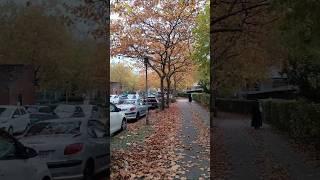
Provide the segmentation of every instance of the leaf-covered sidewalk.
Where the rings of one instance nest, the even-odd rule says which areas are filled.
[[[151,126],[146,126],[144,118],[134,123],[128,123],[128,130],[113,137],[111,141],[111,160],[112,164],[111,171],[111,179],[209,179],[209,127],[203,124],[198,112],[192,110],[192,107],[182,107],[180,100],[178,103],[172,104],[170,108],[162,112],[151,111],[149,118],[151,122]],[[187,137],[185,133],[187,128],[193,129],[192,133],[187,135],[193,139],[192,140]],[[181,103],[188,105],[186,101]]]

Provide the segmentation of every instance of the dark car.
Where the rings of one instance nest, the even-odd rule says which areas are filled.
[[[51,107],[47,106],[39,105],[28,105],[30,106],[25,106],[26,110],[28,111],[30,115],[29,114],[30,121],[32,124],[37,122],[40,121],[52,119],[55,119],[59,117],[54,113],[54,112]]]
[[[159,103],[156,97],[148,97],[147,100],[147,105],[149,105],[149,109],[155,109],[159,107],[158,103],[159,105]],[[144,98],[143,103],[146,104],[146,100]]]

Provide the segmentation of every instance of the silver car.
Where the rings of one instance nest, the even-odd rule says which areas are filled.
[[[82,118],[65,118],[63,119],[46,120],[35,124],[28,130],[25,136],[21,138],[21,142],[27,146],[31,147],[37,151],[40,157],[46,161],[49,169],[54,179],[92,179],[96,173],[108,170],[109,163],[109,152],[106,150],[110,147],[105,124],[98,119]]]

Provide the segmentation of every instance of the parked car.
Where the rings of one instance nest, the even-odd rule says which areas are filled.
[[[127,99],[138,99],[139,98],[139,94],[128,94],[127,97]]]
[[[29,113],[27,113],[27,112],[23,106],[0,106],[0,129],[6,130],[9,134],[13,135],[14,134],[23,133],[30,125]]]
[[[48,106],[28,105],[26,106],[25,107],[27,111],[28,111],[30,115],[29,116],[31,124],[35,123],[39,121],[53,119],[59,118],[58,117],[52,109],[52,108]]]
[[[47,106],[39,105],[26,105],[24,106],[29,113],[54,113],[51,107]]]
[[[107,132],[106,125],[102,123],[99,119],[94,119],[85,117],[83,118],[66,118],[42,121],[37,123],[30,127],[25,136],[21,138],[21,142],[30,147],[34,148],[42,159],[46,161],[49,169],[54,179],[72,179],[76,178],[81,179],[92,179],[98,173],[105,171],[109,168],[109,151],[107,151],[110,145],[108,140],[109,136]]]
[[[61,104],[57,106],[54,111],[56,115],[60,118],[64,118],[77,117],[83,117],[85,116],[85,112],[84,114],[83,110],[80,105],[73,105],[65,104]]]
[[[125,100],[122,104],[118,104],[117,107],[121,109],[122,113],[123,111],[125,115],[127,120],[136,119],[136,120],[138,119],[142,116],[146,115],[147,107],[148,106],[144,105],[140,98],[136,99],[129,99]]]
[[[151,109],[155,109],[159,107],[159,102],[157,98],[153,96],[149,96],[147,99],[147,102],[144,98],[143,103],[143,104],[147,104],[150,110]]]
[[[41,180],[51,180],[52,178],[47,166],[46,162],[40,159],[37,153],[34,149],[27,147],[20,143],[17,139],[12,136],[6,131],[0,130],[0,180],[20,180],[24,179]]]
[[[120,97],[119,95],[110,95],[110,102],[115,104],[119,103]]]
[[[80,105],[80,106],[82,109],[84,113],[84,114],[86,117],[97,118],[99,117],[99,113],[100,113],[99,109],[97,105]]]
[[[123,112],[122,112],[120,108],[116,107],[114,104],[110,103],[110,134],[114,134],[116,132],[120,130],[125,130],[127,127],[127,121],[126,117]]]

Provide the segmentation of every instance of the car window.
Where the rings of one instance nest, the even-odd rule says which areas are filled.
[[[39,110],[39,112],[44,113],[51,113],[52,111],[50,107],[40,107]]]
[[[11,159],[14,157],[15,157],[15,146],[13,141],[9,139],[4,137],[0,137],[0,160],[4,160]]]
[[[40,135],[44,135],[63,134],[79,134],[80,132],[80,128],[81,122],[79,121],[65,122],[61,121],[63,122],[41,122],[34,125],[30,128],[26,134],[26,136]]]
[[[89,136],[93,137],[94,138],[102,138],[106,137],[106,129],[104,124],[96,120],[89,120],[88,123],[88,132]]]
[[[25,115],[26,113],[26,111],[22,108],[20,108],[21,115]]]
[[[18,110],[17,108],[14,112],[13,116],[20,116],[19,108]]]
[[[10,116],[12,113],[13,109],[9,108],[0,108],[0,117],[5,118],[11,117]]]

